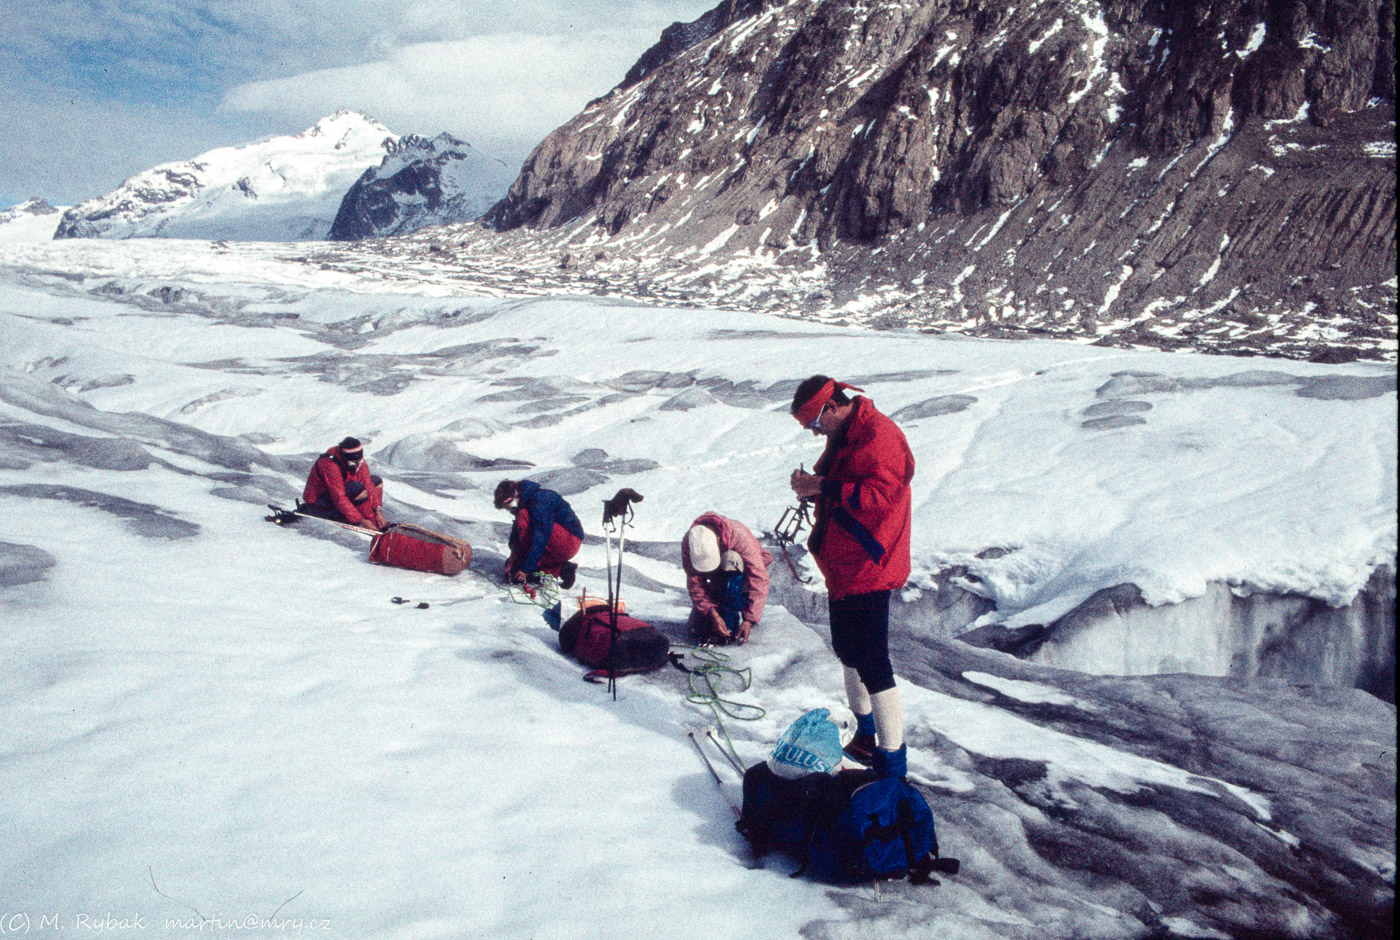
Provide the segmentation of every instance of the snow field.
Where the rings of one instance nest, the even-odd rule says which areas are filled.
[[[718,792],[684,733],[713,719],[684,700],[685,678],[673,670],[622,680],[618,703],[581,679],[534,607],[512,604],[491,581],[504,546],[489,492],[500,477],[562,474],[591,539],[580,554],[582,588],[604,594],[597,503],[624,484],[641,491],[622,587],[633,613],[676,631],[686,614],[674,546],[692,518],[712,507],[764,532],[792,500],[786,476],[822,449],[786,415],[793,382],[818,370],[858,384],[905,428],[915,453],[915,583],[927,590],[939,565],[967,563],[1006,619],[1034,622],[1124,580],[1160,601],[1190,596],[1212,580],[1344,600],[1395,547],[1395,392],[1345,399],[1297,395],[1387,379],[1394,367],[1258,363],[1041,342],[1011,344],[849,330],[736,313],[660,310],[581,297],[491,298],[326,274],[262,248],[107,243],[0,252],[0,427],[78,434],[99,444],[50,446],[0,465],[0,543],[35,546],[57,559],[42,580],[1,586],[0,771],[11,838],[0,848],[0,908],[172,917],[296,917],[329,921],[323,935],[350,937],[860,936],[878,919],[881,935],[992,938],[1044,928],[1056,936],[1122,936],[1128,925],[1108,886],[1069,891],[1044,859],[1022,869],[1033,814],[1007,803],[977,806],[977,827],[948,801],[939,837],[970,873],[925,896],[893,889],[879,908],[868,893],[789,879],[786,859],[751,872],[727,802],[739,802],[737,776],[709,751],[725,785]],[[1077,814],[1100,815],[1110,794],[1176,790],[1230,806],[1283,842],[1266,795],[938,691],[902,675],[912,768],[938,797],[967,797],[986,788],[960,754],[1046,763],[1045,789]],[[361,435],[395,512],[410,520],[435,514],[473,533],[475,569],[452,580],[368,565],[358,535],[267,525],[263,503],[299,492],[310,457],[349,432]],[[767,710],[759,722],[725,721],[746,763],[761,759],[784,728],[807,709],[841,704],[841,674],[822,630],[775,603],[731,665],[753,669],[754,689],[734,697]],[[404,447],[422,462],[402,469],[381,457],[401,441],[442,442],[461,455],[531,461],[532,468],[473,471],[444,451]],[[974,669],[965,678],[1014,699],[1078,709],[1076,696]],[[1194,837],[1153,807],[1135,808],[1123,831],[1170,846]],[[102,457],[101,442],[144,447],[151,465],[125,470]],[[1239,886],[1269,884],[1270,875],[1231,855]],[[155,508],[122,518],[116,496]],[[388,603],[393,595],[431,603],[426,611]],[[589,447],[607,451],[601,463],[574,460]],[[187,292],[169,304],[154,298],[163,286]]]

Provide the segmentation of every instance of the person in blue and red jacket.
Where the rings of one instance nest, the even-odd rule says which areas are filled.
[[[361,443],[355,437],[346,437],[339,445],[331,448],[318,458],[313,466],[304,489],[300,511],[373,530],[381,530],[388,524],[382,512],[382,479],[370,474]]]
[[[558,577],[564,590],[571,588],[575,581],[578,566],[570,560],[579,552],[584,534],[581,523],[567,501],[558,493],[529,480],[502,480],[493,494],[496,508],[509,510],[516,517],[509,538],[510,554],[505,565],[504,577],[508,582],[521,583],[538,580],[539,573]]]
[[[833,649],[843,665],[848,701],[857,718],[857,734],[845,750],[854,758],[874,767],[882,776],[902,778],[906,772],[902,706],[888,653],[889,604],[892,591],[902,587],[910,574],[911,484],[915,462],[903,432],[867,398],[847,396],[846,391],[864,391],[818,374],[799,384],[790,410],[802,426],[827,439],[825,450],[810,473],[795,469],[789,483],[798,497],[814,501],[813,528],[807,544],[826,582]]]

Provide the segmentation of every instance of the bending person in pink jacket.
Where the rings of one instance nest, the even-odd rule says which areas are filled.
[[[681,556],[692,606],[689,622],[691,632],[708,642],[744,644],[762,615],[769,587],[768,567],[772,560],[771,554],[762,548],[750,530],[741,523],[712,512],[706,512],[694,521],[682,541]]]

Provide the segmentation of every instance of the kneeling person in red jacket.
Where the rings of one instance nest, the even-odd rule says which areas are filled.
[[[915,462],[903,432],[866,397],[849,397],[845,392],[862,390],[818,374],[800,383],[793,398],[792,415],[806,428],[828,440],[812,474],[794,470],[789,483],[798,497],[814,501],[815,514],[808,546],[826,582],[833,648],[843,666],[849,703],[858,720],[857,735],[845,749],[852,757],[870,764],[884,777],[904,778],[906,765],[902,708],[888,652],[889,603],[892,591],[902,587],[910,572],[911,488]]]
[[[382,479],[370,474],[360,442],[355,437],[346,437],[339,445],[331,448],[315,461],[304,490],[299,511],[373,530],[381,530],[388,524],[382,512]]]

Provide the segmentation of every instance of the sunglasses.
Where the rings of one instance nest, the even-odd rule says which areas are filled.
[[[815,418],[809,423],[805,425],[805,429],[810,430],[819,430],[822,416],[829,407],[824,405]]]

